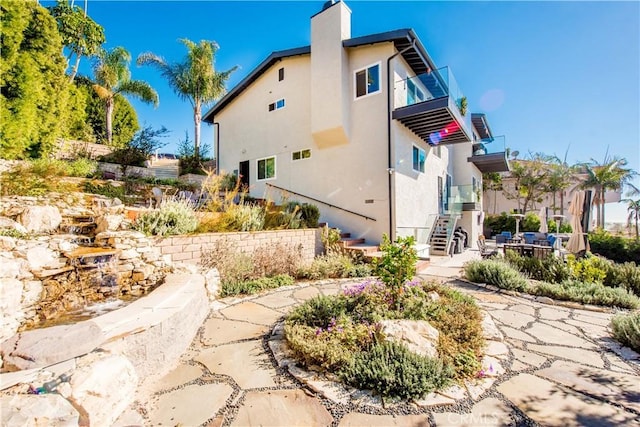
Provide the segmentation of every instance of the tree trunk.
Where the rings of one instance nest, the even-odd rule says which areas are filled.
[[[564,215],[564,191],[563,189],[560,193],[560,215]],[[555,213],[557,213],[556,211]]]
[[[82,48],[81,51],[76,57],[75,65],[74,66],[70,75],[70,83],[72,83],[73,82],[78,70],[81,58]]]
[[[636,240],[640,240],[640,236],[638,227],[639,217],[640,212],[636,211],[635,212],[635,228]]]
[[[194,132],[194,154],[196,162],[199,163],[200,157],[200,140],[201,134],[200,136],[201,124],[201,107],[198,102],[194,107],[194,123],[195,127]]]
[[[602,208],[601,219],[602,223],[601,226],[604,230],[605,226],[605,190],[606,189],[602,188],[601,193],[601,210]]]
[[[110,146],[112,142],[112,119],[114,108],[115,101],[113,97],[111,97],[106,99],[106,131],[107,141]]]

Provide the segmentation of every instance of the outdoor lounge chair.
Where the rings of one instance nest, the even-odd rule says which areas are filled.
[[[483,238],[479,238],[477,242],[480,253],[482,259],[490,258],[495,256],[498,255],[498,251],[494,249],[488,248],[486,245],[485,239]]]

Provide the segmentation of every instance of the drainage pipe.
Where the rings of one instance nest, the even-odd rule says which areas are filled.
[[[411,45],[395,53],[387,59],[387,117],[388,161],[388,184],[389,206],[389,237],[392,242],[395,241],[394,218],[394,207],[395,197],[393,189],[394,181],[393,175],[395,173],[393,165],[392,156],[391,120],[391,62],[395,57],[404,53],[410,49],[415,49],[416,44],[416,40],[414,37],[411,41]]]

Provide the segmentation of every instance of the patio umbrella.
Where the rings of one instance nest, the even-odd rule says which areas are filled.
[[[572,233],[569,240],[566,245],[566,250],[574,254],[586,250],[581,222],[581,218],[583,211],[583,206],[585,197],[585,193],[581,191],[574,192],[568,212],[572,215],[571,220]]]
[[[547,217],[546,208],[542,207],[539,213],[540,225],[539,232],[542,233],[548,233]]]

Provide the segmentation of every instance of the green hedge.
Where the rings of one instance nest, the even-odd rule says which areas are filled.
[[[617,263],[632,262],[637,265],[640,264],[640,241],[612,235],[606,231],[598,230],[589,234],[590,252],[601,255]]]

